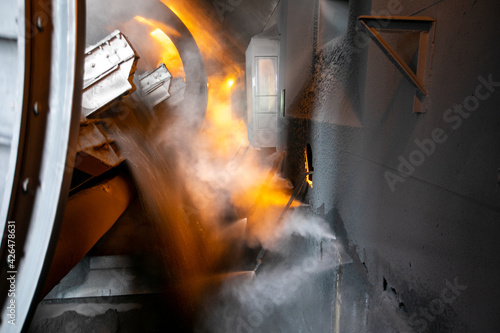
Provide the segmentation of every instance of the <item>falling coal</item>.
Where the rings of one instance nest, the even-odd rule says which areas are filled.
[[[228,306],[246,313],[264,302],[264,310],[289,305],[307,281],[329,274],[339,263],[338,249],[333,235],[326,223],[312,214],[295,199],[294,189],[289,181],[280,177],[277,170],[284,153],[253,149],[248,142],[245,122],[234,115],[232,108],[232,92],[244,71],[213,50],[213,42],[218,37],[199,30],[190,18],[177,11],[195,39],[205,63],[224,64],[222,69],[208,72],[208,79],[202,84],[189,76],[194,70],[183,60],[197,57],[192,51],[179,48],[183,68],[173,62],[167,64],[186,84],[183,101],[154,109],[148,108],[136,93],[112,108],[113,122],[111,130],[135,180],[144,209],[144,213],[153,223],[156,233],[154,242],[158,243],[160,263],[164,268],[166,296],[177,305],[177,310],[183,321],[195,323],[198,330],[220,332],[222,323],[233,333],[238,325],[239,315],[235,317],[228,316]],[[153,70],[159,61],[165,61],[165,55],[171,53],[169,40],[179,41],[178,29],[167,29],[159,19],[154,6],[133,4],[128,8],[121,3],[116,17],[119,27],[111,27],[110,20],[98,12],[101,5],[97,4],[92,10],[107,30],[120,28],[132,42],[137,41],[138,51],[144,61],[137,71]],[[263,264],[255,270],[258,253],[266,253],[259,259]],[[199,114],[206,116],[199,121]]]

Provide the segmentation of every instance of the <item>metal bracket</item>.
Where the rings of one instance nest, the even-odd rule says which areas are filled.
[[[435,34],[435,24],[436,20],[428,17],[394,16],[360,16],[358,19],[366,30],[370,37],[401,73],[416,89],[413,112],[418,113],[426,112],[429,106],[429,92],[431,68],[432,53]],[[383,31],[393,32],[397,31],[410,32],[419,32],[418,60],[415,72],[404,62],[398,54],[387,42],[380,34]]]
[[[130,95],[136,88],[132,82],[139,56],[125,36],[120,31],[116,30],[97,44],[87,48],[85,52],[84,77],[82,100],[82,113],[87,118],[91,118],[109,108],[114,102]]]
[[[165,100],[170,97],[169,89],[172,80],[172,76],[165,65],[166,64],[161,63],[156,69],[151,72],[147,72],[142,75],[138,78],[140,83],[141,95],[146,104],[152,108]]]

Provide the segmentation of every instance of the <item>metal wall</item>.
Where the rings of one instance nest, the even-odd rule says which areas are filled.
[[[500,116],[497,110],[500,103],[500,46],[496,41],[499,30],[496,18],[500,5],[495,1],[351,1],[348,33],[318,47],[316,42],[314,18],[319,16],[312,5],[288,0],[286,14],[276,21],[287,21],[286,38],[286,119],[282,120],[284,130],[282,146],[290,151],[288,175],[294,177],[303,164],[294,162],[302,156],[305,144],[310,143],[313,151],[314,187],[307,194],[307,199],[318,213],[325,215],[349,246],[352,255],[365,265],[370,282],[380,293],[392,290],[394,307],[416,331],[495,331],[499,329],[500,322],[493,314],[499,312],[497,280],[500,245],[497,240],[500,230],[500,189],[498,185]],[[429,94],[430,108],[426,114],[414,114],[413,104],[415,89],[377,46],[362,35],[356,18],[361,15],[428,16],[436,20]],[[415,42],[410,35],[393,35],[383,32],[384,36],[399,54],[413,55]]]

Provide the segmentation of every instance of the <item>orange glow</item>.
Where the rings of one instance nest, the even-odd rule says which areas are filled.
[[[282,225],[279,220],[282,213],[290,198],[290,194],[286,190],[288,186],[284,180],[273,178],[268,183],[256,182],[256,179],[252,179],[253,181],[246,184],[247,188],[242,189],[235,194],[232,199],[235,206],[249,215],[246,226],[247,236],[246,242],[252,245],[260,243],[265,244],[271,241],[281,229]],[[253,171],[248,168],[246,172],[254,173],[254,177],[263,176],[262,169],[257,171]],[[301,203],[297,201],[293,201],[289,207],[297,207]]]
[[[176,10],[172,4],[167,5],[165,1],[163,1],[169,8],[174,14],[180,18],[181,18],[178,11]]]
[[[169,37],[160,29],[154,29],[150,34],[161,46],[161,62],[165,64],[173,76],[184,76],[183,64],[177,49]]]
[[[305,168],[306,172],[309,172],[309,166],[307,152],[307,146],[304,152],[305,156]],[[313,188],[313,182],[310,178],[310,175],[307,175],[306,177],[306,181],[311,188]]]
[[[176,123],[166,123],[156,127],[163,129],[151,137],[167,136],[166,145],[176,149],[176,158],[172,158],[162,150],[152,150],[150,159],[142,159],[143,153],[134,154],[131,158],[135,164],[139,183],[148,188],[143,200],[155,208],[158,221],[168,223],[158,223],[158,234],[165,238],[161,246],[168,250],[173,262],[172,272],[177,272],[179,282],[186,284],[175,289],[183,291],[182,297],[191,296],[193,304],[208,284],[212,282],[210,271],[220,260],[239,256],[231,251],[232,241],[240,246],[246,243],[253,244],[271,242],[280,228],[279,218],[290,198],[292,190],[289,182],[277,176],[267,177],[276,157],[249,147],[245,121],[233,115],[233,110],[238,104],[232,105],[239,87],[236,82],[244,77],[244,71],[223,48],[217,25],[212,24],[205,11],[184,0],[161,0],[182,20],[193,36],[199,48],[206,66],[208,79],[208,101],[205,120],[199,132],[186,134]],[[164,62],[173,75],[176,68],[182,69],[182,63],[176,48],[172,42],[176,37],[162,24],[136,16],[135,21],[147,26]],[[235,224],[239,219],[246,219],[241,232],[234,232],[227,236],[227,222]],[[134,151],[141,152],[143,140],[137,139]],[[155,165],[153,172],[142,172],[151,169],[151,164]],[[292,203],[292,208],[301,204],[297,201]],[[145,135],[150,132],[143,131],[139,135]],[[235,221],[224,220],[234,217]],[[149,155],[149,147],[144,153]]]
[[[266,242],[276,236],[276,230],[280,230],[279,218],[290,199],[292,189],[288,181],[284,180],[277,176],[268,178],[274,156],[264,157],[261,151],[251,148],[241,157],[249,144],[246,125],[244,121],[232,115],[232,109],[231,102],[232,90],[228,88],[230,81],[236,82],[237,78],[233,76],[213,76],[209,77],[210,83],[207,111],[204,125],[196,142],[196,161],[193,170],[186,170],[191,177],[186,177],[187,186],[192,192],[193,200],[200,205],[200,214],[210,221],[216,221],[219,217],[228,207],[228,203],[232,205],[239,214],[238,218],[247,218],[246,233],[241,236],[240,242],[254,245],[260,242]],[[300,201],[293,201],[291,207],[300,206]],[[187,162],[182,165],[194,165]],[[215,230],[221,227],[215,225]]]
[[[224,88],[229,86],[228,82],[235,79],[222,78],[214,76],[210,78],[210,85],[206,118],[207,122],[204,133],[211,144],[211,149],[221,157],[230,159],[240,146],[244,146],[248,145],[247,133],[246,126],[243,120],[239,119],[233,118],[231,108],[231,91]]]
[[[217,62],[223,65],[218,67],[228,74],[236,73],[236,77],[242,72],[238,64],[231,58],[230,51],[224,48],[223,28],[218,18],[210,16],[211,10],[207,10],[201,5],[199,6],[184,0],[160,0],[179,17],[193,36],[201,52],[203,57],[206,62]],[[231,34],[225,34],[225,38],[232,38]],[[211,6],[211,3],[207,2],[208,6]]]
[[[249,147],[247,128],[244,120],[234,115],[245,113],[234,109],[245,102],[237,99],[244,74],[244,70],[221,45],[217,25],[211,24],[202,8],[197,8],[192,2],[181,0],[161,0],[181,19],[192,34],[201,52],[208,76],[208,100],[204,122],[200,130],[186,131],[184,121],[189,120],[191,109],[179,110],[179,117],[153,117],[144,125],[141,110],[131,110],[130,116],[116,121],[121,121],[120,144],[128,148],[125,152],[141,194],[141,200],[148,209],[158,241],[158,246],[172,289],[167,293],[178,299],[181,313],[189,313],[198,306],[204,291],[226,278],[213,274],[219,271],[226,260],[239,260],[245,244],[271,244],[281,229],[279,217],[290,199],[292,188],[289,182],[277,176],[267,177],[277,156]],[[173,76],[184,76],[183,65],[177,49],[172,41],[177,42],[178,32],[161,23],[138,16],[130,22],[141,31],[142,41],[148,48],[139,49],[152,58],[151,65],[161,58]],[[128,130],[136,124],[141,130]],[[291,207],[301,204],[296,200]],[[136,113],[141,115],[133,118]]]
[[[142,23],[146,24],[152,27],[156,27],[155,26],[152,22],[145,18],[141,16],[135,16],[134,19],[139,22]]]
[[[161,25],[156,22],[151,20],[149,20],[141,16],[135,16],[134,19],[138,22],[145,24],[156,29]],[[159,30],[165,31],[167,35],[170,35],[174,37],[180,37],[180,33],[174,29],[166,25],[162,25],[161,29]]]
[[[179,32],[165,25],[145,18],[141,16],[135,16],[133,20],[154,29],[149,33],[154,42],[149,44],[154,46],[154,50],[160,55],[158,65],[163,62],[174,77],[184,77],[185,75],[182,60],[176,47],[169,36],[176,37],[180,36]]]
[[[159,41],[166,44],[172,43],[172,42],[168,36],[160,29],[156,29],[149,34]]]
[[[272,206],[285,207],[288,202],[290,198],[289,194],[284,193],[282,189],[271,184],[262,184],[258,183],[247,189],[244,193],[240,193],[235,196],[234,201],[235,203],[243,206],[249,203],[255,203],[260,206],[267,208]],[[300,205],[300,202],[294,201],[290,207],[296,207]]]

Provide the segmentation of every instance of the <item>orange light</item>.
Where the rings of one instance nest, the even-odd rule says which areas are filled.
[[[268,178],[270,166],[268,159],[264,160],[261,151],[249,148],[246,122],[237,116],[240,112],[235,112],[241,103],[232,103],[237,100],[231,93],[239,79],[243,78],[244,70],[226,51],[221,42],[217,24],[212,24],[211,18],[202,8],[198,8],[188,1],[178,0],[160,0],[165,4],[180,18],[193,36],[205,61],[216,65],[207,66],[208,86],[208,100],[205,120],[202,127],[195,137],[191,138],[189,143],[192,148],[186,156],[180,155],[186,159],[185,168],[181,172],[190,176],[177,178],[184,180],[186,189],[197,204],[197,214],[200,218],[198,223],[208,233],[212,231],[218,236],[210,245],[215,251],[214,256],[222,254],[225,248],[225,239],[222,232],[226,226],[217,224],[221,217],[226,215],[228,202],[241,217],[246,218],[245,231],[239,234],[239,241],[252,243],[256,239],[260,241],[269,240],[280,227],[278,221],[284,208],[290,200],[291,183],[279,177]],[[135,18],[152,27],[151,35],[161,47],[162,55],[170,50],[172,42],[168,36],[175,40],[176,36],[171,34],[162,23]],[[198,287],[197,283],[189,281],[189,290]],[[293,201],[291,207],[300,206],[300,201]]]
[[[175,162],[163,151],[162,146],[149,149],[143,154],[140,140],[134,140],[136,169],[152,168],[147,172],[139,172],[138,181],[147,203],[151,205],[160,239],[158,244],[173,256],[164,261],[171,272],[172,284],[187,310],[201,303],[203,292],[209,287],[213,290],[214,281],[219,278],[212,274],[228,253],[236,257],[234,244],[269,244],[280,230],[280,217],[290,198],[292,188],[289,182],[277,176],[269,177],[273,156],[263,156],[264,152],[250,148],[245,120],[238,118],[245,98],[231,93],[243,82],[244,70],[239,63],[235,62],[221,41],[218,21],[214,23],[204,8],[186,0],[162,0],[181,19],[192,34],[207,65],[208,84],[208,98],[204,123],[194,136],[177,129],[177,123],[170,123],[176,116],[159,118],[168,121],[152,128],[158,130],[158,135],[147,135],[156,144],[165,140],[168,148],[178,149]],[[146,33],[148,46],[147,55],[166,64],[173,77],[176,69],[183,71],[183,65],[175,44],[181,34],[165,23],[136,16],[133,23]],[[235,218],[245,218],[243,224],[229,233],[227,223],[218,223],[228,215],[228,208],[236,214]],[[291,207],[300,206],[300,201],[293,201]],[[178,159],[183,168],[175,168]],[[139,138],[146,133],[141,132]]]
[[[309,172],[309,166],[307,152],[307,146],[304,153],[305,155],[305,168],[306,172]],[[313,188],[313,182],[310,178],[310,175],[307,175],[306,177],[306,181],[311,188]]]
[[[194,2],[182,0],[159,0],[163,3],[179,18],[190,32],[196,42],[205,61],[216,61],[224,66],[224,70],[229,70],[241,73],[240,65],[231,58],[230,51],[224,46],[226,43],[222,38],[221,25],[219,21],[214,19],[206,10],[206,7],[194,5]],[[226,33],[226,38],[232,38],[231,35]]]
[[[161,29],[156,29],[149,34],[160,42],[168,44],[173,42],[171,40]]]
[[[172,4],[168,5],[167,5],[172,12],[178,17],[180,17],[179,13],[172,5]]]
[[[290,195],[285,193],[282,188],[277,187],[279,184],[264,184],[255,182],[252,184],[248,186],[250,187],[244,189],[244,192],[239,193],[232,199],[236,204],[240,206],[244,206],[249,203],[255,204],[254,203],[258,204],[261,208],[265,209],[271,206],[285,207],[290,199]],[[293,201],[290,207],[296,207],[300,205],[300,202],[296,201]]]
[[[139,22],[142,23],[146,24],[150,26],[154,27],[154,24],[147,19],[141,16],[135,16],[134,19]]]
[[[149,20],[141,16],[135,16],[134,18],[136,21],[154,28],[158,28],[160,25],[159,23],[151,20]],[[180,37],[180,33],[178,31],[171,27],[167,25],[161,25],[162,31],[166,31],[166,34],[176,37]]]
[[[153,30],[150,34],[156,41],[160,43],[161,49],[161,62],[165,64],[173,76],[184,76],[183,64],[177,49],[172,41],[161,29],[157,28],[158,29]]]

